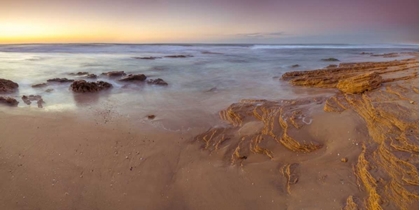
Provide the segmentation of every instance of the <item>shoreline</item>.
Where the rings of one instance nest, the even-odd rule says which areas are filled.
[[[202,126],[183,132],[166,131],[138,121],[136,117],[128,119],[118,113],[94,113],[89,117],[82,118],[69,112],[54,113],[40,112],[29,114],[24,110],[2,111],[0,121],[2,141],[0,147],[0,176],[4,178],[0,184],[7,194],[2,194],[0,202],[5,209],[29,209],[37,207],[44,209],[95,209],[133,209],[137,208],[154,209],[264,209],[283,208],[298,209],[312,207],[328,209],[385,208],[418,208],[418,174],[410,169],[418,168],[418,54],[416,60],[409,64],[396,65],[390,69],[385,65],[388,74],[382,74],[383,83],[363,93],[343,94],[337,90],[336,94],[279,101],[261,100],[243,100],[233,104],[220,112],[220,117],[225,123],[214,126]],[[332,70],[310,76],[314,71],[298,74],[291,83],[315,86],[322,83],[332,88],[341,80],[348,79],[358,75],[347,75],[348,71],[340,71],[339,78],[326,77]],[[360,67],[360,74],[385,70],[372,66]],[[394,163],[404,164],[405,169]],[[212,119],[210,125],[218,121]],[[195,122],[181,122],[186,124]]]

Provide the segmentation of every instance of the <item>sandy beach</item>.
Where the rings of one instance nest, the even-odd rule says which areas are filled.
[[[163,102],[149,105],[162,108],[162,112],[151,112],[147,107],[138,112],[125,112],[119,109],[105,106],[97,107],[82,104],[92,99],[91,94],[86,98],[84,91],[100,91],[107,86],[77,86],[70,82],[63,89],[71,91],[76,102],[84,108],[66,109],[55,112],[47,99],[45,105],[37,99],[26,99],[47,108],[22,107],[19,93],[3,97],[19,96],[20,105],[12,106],[7,101],[0,105],[0,209],[210,209],[347,209],[418,209],[418,172],[419,168],[418,145],[419,100],[418,53],[402,53],[393,58],[391,54],[379,55],[384,61],[346,63],[339,61],[325,68],[290,71],[265,79],[271,84],[282,84],[281,88],[292,91],[297,97],[284,99],[270,98],[276,92],[257,98],[252,94],[252,99],[231,97],[228,106],[217,104],[208,113],[198,109],[217,100],[209,96],[219,89],[217,98],[230,97],[219,87],[206,86],[199,103],[194,99],[182,101],[180,107],[174,102],[166,105],[163,99],[176,100],[178,92],[158,95]],[[120,86],[121,90],[136,91],[137,86]],[[160,82],[153,79],[148,85],[155,85]],[[106,95],[94,100],[101,101]],[[169,87],[175,83],[169,80]],[[120,88],[111,82],[115,89]]]

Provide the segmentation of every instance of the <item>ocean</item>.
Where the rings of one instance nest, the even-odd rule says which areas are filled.
[[[0,78],[9,79],[19,84],[19,91],[8,95],[19,99],[24,95],[41,95],[45,103],[42,111],[56,112],[69,111],[80,112],[84,110],[109,110],[129,118],[137,118],[143,122],[146,115],[153,114],[157,116],[156,125],[169,130],[184,130],[196,126],[204,127],[212,125],[218,121],[217,112],[242,99],[265,99],[272,100],[297,98],[317,94],[317,88],[292,87],[278,78],[286,71],[311,70],[345,62],[381,61],[408,58],[409,56],[402,54],[398,57],[371,56],[381,54],[396,52],[415,52],[419,50],[418,45],[232,45],[176,44],[172,45],[154,44],[143,45],[131,44],[25,44],[23,45],[0,45]],[[44,88],[31,88],[33,84],[42,83],[51,78],[85,79],[82,77],[68,75],[76,72],[87,72],[98,75],[97,79],[109,82],[113,84],[113,88],[103,93],[82,95],[73,93],[69,88],[71,83],[51,84]],[[124,71],[128,74],[144,74],[151,79],[161,78],[167,82],[169,86],[160,86],[141,84],[126,84],[99,74],[110,71]],[[18,107],[28,109],[37,109],[36,103],[29,106],[21,101]],[[192,57],[180,58],[165,58],[169,55],[189,55]],[[161,59],[148,60],[134,58],[152,56],[164,58]],[[327,62],[321,60],[333,57],[340,61]],[[52,88],[51,92],[45,91]],[[296,64],[300,66],[291,67]]]

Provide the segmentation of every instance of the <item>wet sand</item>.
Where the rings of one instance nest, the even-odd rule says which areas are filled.
[[[0,209],[343,209],[418,209],[418,54],[414,59],[392,62],[348,64],[326,70],[285,74],[282,79],[296,85],[325,89],[326,94],[292,100],[242,100],[219,112],[222,122],[207,128],[196,128],[181,132],[163,130],[137,120],[103,110],[85,114],[70,112],[55,113],[15,108],[2,108],[0,112],[0,186],[2,190],[0,201]],[[361,93],[344,93],[336,89],[338,82],[367,74],[343,90],[355,90],[352,85],[361,84],[357,87],[371,87]],[[371,71],[381,76],[378,84],[377,76],[371,77]],[[181,121],[187,127],[189,122]]]

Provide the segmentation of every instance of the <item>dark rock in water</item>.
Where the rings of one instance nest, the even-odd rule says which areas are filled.
[[[202,54],[209,54],[222,55],[223,53],[216,52],[206,51],[201,51]]]
[[[41,83],[39,84],[35,84],[31,86],[34,88],[40,88],[48,86],[47,85],[47,83]]]
[[[330,65],[329,65],[325,68],[337,68],[338,66],[339,65],[332,64]]]
[[[72,82],[75,80],[64,78],[55,78],[51,79],[48,79],[47,82],[56,82],[63,83]]]
[[[295,68],[301,66],[298,64],[294,64],[296,65],[292,65],[291,68]]]
[[[155,115],[148,115],[148,117],[147,115],[148,119],[154,119],[155,117]]]
[[[157,57],[151,56],[149,57],[132,57],[135,59],[152,60],[159,59],[163,57]]]
[[[371,56],[378,57],[390,58],[395,57],[399,57],[399,53],[386,53],[382,54],[371,54]]]
[[[81,76],[90,74],[87,72],[78,72],[76,73],[69,73],[69,75],[76,75]]]
[[[80,76],[85,76],[87,78],[91,78],[93,79],[98,77],[94,74],[91,74],[87,72],[78,72],[76,73],[69,73],[69,75]]]
[[[367,52],[363,52],[359,54],[366,55],[364,54],[372,55],[374,53]]]
[[[87,74],[86,77],[92,79],[98,78],[97,77],[97,75],[93,74]]]
[[[19,85],[16,83],[10,80],[5,79],[1,79],[0,77],[0,93],[7,93],[14,92],[18,89]]]
[[[324,59],[320,59],[323,61],[333,62],[334,61],[340,61],[338,59],[334,58],[328,58]]]
[[[0,104],[2,104],[15,107],[17,106],[19,102],[15,99],[10,97],[4,97],[0,96]]]
[[[167,86],[169,84],[162,79],[160,78],[157,79],[151,79],[147,81],[148,84],[159,85],[163,86]]]
[[[218,90],[217,87],[212,87],[214,88],[211,88],[205,91],[206,92],[216,92]]]
[[[143,74],[140,74],[134,75],[131,74],[129,75],[128,76],[121,79],[118,81],[142,81],[146,80],[147,77]]]
[[[23,97],[22,95],[22,100],[23,100],[25,104],[30,105],[31,103],[31,101],[37,101],[37,104],[39,108],[42,108],[43,107],[42,104],[45,103],[42,98],[41,96],[37,95],[30,95],[28,96],[24,95]]]
[[[88,82],[84,80],[79,80],[73,82],[70,87],[73,92],[87,93],[88,92],[97,92],[99,91],[108,89],[112,87],[112,84],[102,81],[92,82]]]
[[[114,77],[123,76],[127,74],[123,71],[110,71],[112,72],[106,72],[101,74],[104,75],[111,77]]]
[[[194,57],[191,55],[171,55],[167,56],[163,56],[166,58],[183,58]]]
[[[51,92],[55,89],[48,89],[46,90],[44,91],[46,92]]]

